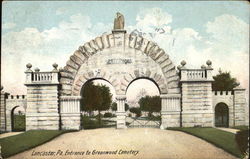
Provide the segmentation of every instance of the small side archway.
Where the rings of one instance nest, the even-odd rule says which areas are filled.
[[[221,103],[216,104],[215,109],[215,126],[218,127],[229,127],[229,109],[227,104],[221,102]]]
[[[22,112],[22,111],[19,110],[18,112],[15,111],[19,108],[23,109],[22,108],[22,107],[18,105],[16,106],[15,106],[11,109],[10,116],[11,127],[11,131],[25,131],[25,116]]]

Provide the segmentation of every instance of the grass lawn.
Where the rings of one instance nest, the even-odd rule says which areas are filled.
[[[63,130],[32,130],[20,134],[3,138],[0,139],[0,144],[2,148],[2,156],[5,158],[24,151],[35,147],[49,141],[58,136],[64,133],[71,132],[73,131]]]
[[[116,127],[116,121],[109,120],[109,118],[105,119],[106,118],[101,118],[101,122],[100,124],[97,118],[98,117],[94,117],[82,116],[82,125],[84,129],[92,129],[101,128]]]
[[[190,134],[205,140],[208,142],[213,144],[218,147],[223,149],[224,150],[237,157],[242,157],[242,155],[235,140],[235,134],[228,132],[220,130],[213,128],[168,128],[168,130],[175,130],[182,131],[186,133]]]

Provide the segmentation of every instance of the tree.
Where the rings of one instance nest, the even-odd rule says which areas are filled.
[[[111,106],[112,111],[117,111],[117,103],[115,102],[113,102]]]
[[[130,112],[136,114],[136,117],[140,117],[141,116],[141,112],[140,108],[133,107],[129,109]]]
[[[212,90],[215,91],[231,91],[236,87],[240,85],[239,82],[238,84],[236,78],[231,77],[231,76],[230,72],[222,72],[221,69],[219,69],[219,73],[215,76],[213,76],[214,81],[212,83]]]
[[[110,107],[112,100],[112,93],[111,95],[110,91],[109,87],[108,87],[104,85],[97,85],[96,88],[97,86],[97,91],[100,93],[97,95],[100,95],[100,99],[102,99],[98,102],[100,102],[97,106],[96,104],[94,109],[98,111],[98,115],[99,125],[101,121],[101,119],[100,112],[106,110],[108,110]]]
[[[89,113],[90,116],[91,112],[95,110],[95,106],[96,107],[100,104],[101,98],[100,94],[99,94],[97,89],[95,85],[94,85],[92,81],[85,83],[83,90],[82,88],[82,90],[81,94],[82,98],[80,102],[81,106],[81,109],[84,111],[90,112]]]
[[[144,96],[146,97],[142,97],[139,101],[140,109],[143,111],[147,111],[150,113],[148,114],[150,118],[153,112],[160,112],[161,108],[161,100],[159,96]]]
[[[101,121],[100,115],[100,112],[104,110],[108,110],[110,107],[112,100],[112,95],[110,92],[109,87],[108,87],[104,85],[94,85],[93,82],[88,82],[84,87],[81,94],[82,94],[81,106],[82,110],[90,112],[96,110],[98,111],[98,115],[99,125]]]
[[[125,111],[129,110],[129,106],[126,102],[125,105]]]

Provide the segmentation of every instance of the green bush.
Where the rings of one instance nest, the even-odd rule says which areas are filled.
[[[134,107],[132,107],[128,110],[132,113],[135,113],[136,115],[136,117],[140,117],[142,114],[140,108]]]
[[[112,117],[112,113],[108,112],[107,111],[104,115],[104,117],[108,118],[106,117]]]
[[[94,117],[97,119],[99,118],[99,115],[100,115],[101,119],[104,115],[100,113],[101,114],[98,114]]]
[[[238,131],[236,134],[235,139],[241,152],[241,153],[245,153],[247,149],[248,145],[248,139],[249,133],[248,135],[249,130],[241,130],[243,131]]]

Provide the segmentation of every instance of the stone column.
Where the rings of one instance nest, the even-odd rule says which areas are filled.
[[[181,96],[180,94],[162,94],[160,95],[162,104],[161,117],[161,124],[160,128],[162,129],[166,129],[168,127],[180,127],[180,118],[181,104],[180,100]]]
[[[61,129],[66,130],[80,130],[81,128],[81,119],[80,106],[80,102],[81,96],[61,96],[60,99],[60,109],[61,125]]]
[[[0,130],[2,131],[6,131],[6,103],[5,94],[7,94],[3,91],[3,87],[1,85],[1,89],[0,102]]]
[[[122,129],[127,128],[126,125],[126,118],[125,105],[126,95],[118,95],[116,96],[117,104],[117,109],[116,113],[117,119],[117,126],[118,130],[120,128]]]
[[[183,65],[180,68],[181,74],[181,78],[180,83],[181,81],[182,99],[182,115],[181,113],[182,125],[184,127],[192,127],[197,126],[206,127],[210,127],[214,126],[214,115],[212,101],[212,80],[213,82],[212,73],[212,66],[211,68],[212,63],[209,59],[206,63],[207,67],[203,65],[200,69],[188,69],[184,67],[186,63],[184,60],[181,64]]]
[[[57,69],[57,65],[53,65],[54,68],[53,71],[47,72],[38,72],[41,71],[37,68],[34,73],[31,69],[32,65],[27,63],[26,68],[27,66],[26,75],[26,80],[25,84],[27,87],[27,98],[26,121],[26,131],[31,130],[35,130],[39,129],[46,130],[59,130],[59,105],[58,92],[59,82],[57,77],[59,72]]]
[[[26,65],[27,69],[25,72],[26,76],[26,80],[25,83],[27,84],[31,84],[32,82],[32,73],[33,71],[31,69],[32,65],[29,63]]]
[[[240,87],[236,87],[238,88],[234,88],[234,126],[246,125],[245,124],[245,120],[246,116],[245,112],[246,106],[245,89]]]

